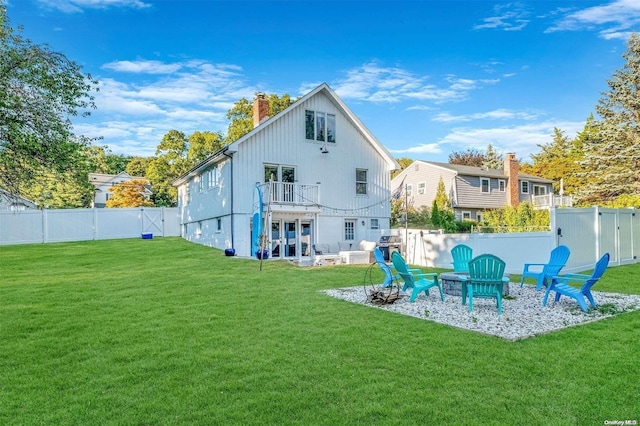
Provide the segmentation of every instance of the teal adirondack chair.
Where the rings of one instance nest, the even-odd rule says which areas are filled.
[[[520,287],[523,287],[524,279],[528,277],[536,278],[536,289],[537,291],[541,290],[543,286],[548,287],[551,278],[558,275],[561,269],[565,266],[570,254],[570,250],[567,246],[561,245],[553,249],[550,254],[550,258],[548,263],[544,264],[528,263],[524,264]],[[536,270],[530,270],[531,267]]]
[[[551,284],[547,289],[541,305],[546,306],[549,295],[551,291],[556,291],[555,302],[559,301],[561,294],[575,299],[578,303],[583,311],[587,312],[587,307],[585,297],[588,299],[593,308],[597,308],[592,294],[591,289],[604,273],[608,265],[610,257],[609,253],[605,253],[598,261],[595,266],[592,275],[578,274],[566,274],[562,276],[556,276],[551,279]],[[583,283],[580,288],[576,288],[570,285],[569,282]]]
[[[473,257],[472,252],[472,248],[466,245],[462,244],[458,244],[452,248],[451,252],[453,260],[453,264],[454,272],[464,273],[468,273],[469,269],[468,267],[468,263]]]
[[[427,296],[429,296],[429,289],[433,287],[437,287],[440,293],[441,300],[444,301],[444,294],[441,286],[439,282],[437,273],[424,273],[409,269],[405,261],[397,251],[392,254],[392,263],[399,274],[404,281],[403,291],[406,291],[410,288],[412,288],[412,294],[409,301],[413,303],[418,296],[423,290]]]
[[[384,281],[381,286],[384,288],[392,287],[394,280],[400,280],[400,276],[391,265],[387,264],[384,258],[384,256],[380,249],[377,247],[373,250],[375,262],[377,264],[385,275]]]
[[[504,277],[505,262],[496,256],[488,254],[484,254],[476,257],[469,262],[469,277],[461,275],[462,285],[462,304],[465,305],[468,296],[469,302],[469,312],[473,312],[473,298],[496,298],[498,313],[502,315],[502,300],[503,286],[509,283],[509,278]]]

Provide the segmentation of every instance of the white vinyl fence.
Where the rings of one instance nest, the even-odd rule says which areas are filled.
[[[155,236],[180,236],[180,231],[177,208],[146,207],[144,208],[100,208],[88,209],[28,210],[17,212],[0,212],[0,245],[77,241],[128,238],[140,238],[143,233]]]
[[[521,274],[525,263],[547,263],[550,251],[558,245],[565,245],[570,248],[571,254],[563,273],[576,272],[592,269],[596,261],[607,251],[610,255],[610,266],[639,262],[640,248],[640,215],[636,209],[606,209],[594,207],[582,209],[567,208],[551,209],[551,231],[501,234],[474,233],[470,234],[434,234],[416,229],[401,229],[393,230],[396,235],[400,236],[405,244],[406,258],[408,262],[417,265],[433,267],[452,268],[451,248],[460,243],[470,246],[475,254],[491,253],[506,261],[506,273]]]

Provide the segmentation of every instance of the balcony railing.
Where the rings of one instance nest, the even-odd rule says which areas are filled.
[[[535,209],[548,209],[552,207],[572,207],[573,205],[572,197],[570,196],[559,195],[549,194],[544,194],[546,195],[533,196],[533,204]]]
[[[319,196],[319,186],[306,184],[283,182],[272,182],[266,183],[261,186],[263,194],[263,202],[268,203],[295,206],[309,206],[318,204]]]

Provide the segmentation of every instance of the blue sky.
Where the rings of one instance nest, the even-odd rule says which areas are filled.
[[[189,134],[196,130],[227,131],[226,112],[242,97],[252,99],[255,92],[299,95],[326,81],[395,157],[446,162],[450,153],[473,148],[484,151],[490,142],[500,153],[514,152],[525,161],[540,150],[536,145],[550,142],[554,126],[572,137],[583,128],[613,72],[622,67],[627,37],[640,28],[640,0],[578,1],[543,0],[506,2],[482,1],[311,1],[29,0],[8,0],[7,11],[12,27],[24,26],[24,35],[37,43],[46,43],[67,56],[100,81],[97,108],[89,119],[74,119],[77,133],[105,138],[97,143],[119,154],[152,156],[163,135],[173,128]]]

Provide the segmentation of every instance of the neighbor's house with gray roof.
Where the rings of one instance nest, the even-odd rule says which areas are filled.
[[[438,184],[442,177],[446,192],[453,207],[456,220],[482,220],[482,215],[485,210],[502,208],[506,205],[516,207],[522,202],[533,202],[533,197],[553,193],[552,180],[519,173],[519,163],[514,154],[508,153],[502,170],[427,161],[415,161],[392,179],[391,187],[394,194],[403,189],[415,209],[423,207],[431,208],[436,195]]]
[[[20,211],[37,208],[37,204],[32,201],[20,196],[13,194],[2,188],[0,188],[0,212],[5,211],[15,212]]]
[[[130,176],[127,172],[122,172],[118,174],[89,173],[89,181],[94,187],[94,198],[92,202],[92,207],[97,208],[104,208],[111,195],[110,188],[121,183],[133,180],[141,180],[147,182],[143,191],[143,195],[148,201],[152,194],[151,187],[148,179],[142,177]]]

